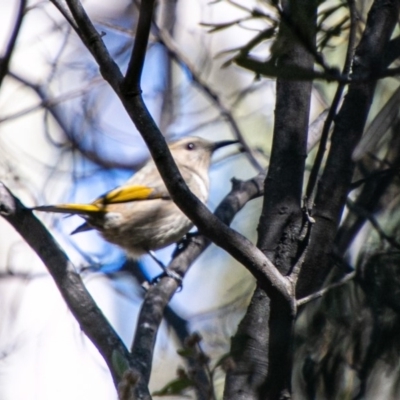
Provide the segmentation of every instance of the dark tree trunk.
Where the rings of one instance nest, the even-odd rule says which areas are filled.
[[[300,82],[277,79],[277,96],[272,153],[268,174],[265,183],[264,203],[258,229],[259,237],[257,245],[275,264],[283,275],[287,274],[294,264],[298,250],[298,237],[302,223],[301,203],[303,179],[306,155],[307,133],[312,82],[308,81]],[[262,287],[258,284],[250,306],[232,342],[233,357],[237,368],[227,373],[224,398],[229,399],[290,398],[291,389],[292,347],[294,315],[290,303],[272,287]],[[316,6],[316,1],[285,1],[276,50],[279,65],[287,67],[301,67],[312,71],[314,59],[308,49],[314,45]]]
[[[316,221],[310,240],[310,250],[307,254],[307,258],[301,272],[297,289],[297,297],[303,297],[319,289],[331,270],[333,245],[353,176],[354,166],[351,156],[363,132],[374,94],[376,83],[373,77],[380,73],[384,62],[385,51],[397,20],[399,11],[399,1],[376,0],[373,5],[369,14],[364,34],[357,48],[354,58],[352,77],[356,80],[365,78],[364,82],[355,82],[349,85],[348,92],[336,119],[328,160],[318,187],[313,216]]]

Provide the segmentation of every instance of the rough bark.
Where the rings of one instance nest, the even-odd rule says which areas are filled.
[[[307,133],[312,82],[308,81],[301,82],[278,79],[273,144],[270,165],[265,183],[264,202],[258,229],[259,237],[257,245],[275,264],[283,275],[287,274],[293,265],[298,251],[298,236],[302,223],[301,203],[303,178],[306,155]],[[232,343],[233,356],[237,367],[227,374],[224,398],[229,399],[289,398],[291,391],[290,383],[291,379],[292,335],[294,316],[290,304],[274,288],[258,284],[251,303]],[[312,1],[287,1],[284,6],[277,47],[279,52],[278,64],[287,67],[298,66],[312,71],[314,59],[308,48],[314,44],[316,3]],[[301,39],[295,37],[295,33],[301,33]]]
[[[356,82],[349,85],[349,89],[335,122],[335,126],[332,136],[331,146],[325,168],[318,186],[313,216],[316,221],[310,240],[310,249],[301,273],[297,289],[297,297],[303,297],[319,289],[322,285],[332,268],[332,257],[333,245],[342,213],[350,187],[354,169],[354,164],[351,157],[355,147],[362,135],[375,90],[376,84],[374,77],[379,75],[384,61],[384,55],[399,14],[399,1],[376,0],[369,13],[364,33],[355,53],[352,76],[356,79],[360,77],[369,78],[362,82]]]

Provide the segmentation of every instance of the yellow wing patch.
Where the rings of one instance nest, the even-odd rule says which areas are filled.
[[[76,204],[72,203],[70,204],[62,204],[46,206],[40,206],[32,208],[35,210],[41,211],[61,213],[80,214],[88,214],[97,213],[102,211],[100,207],[94,204]]]
[[[164,192],[157,191],[156,189],[145,186],[137,185],[126,185],[112,190],[89,204],[78,204],[70,203],[46,206],[40,206],[32,208],[34,210],[60,213],[77,214],[87,215],[103,213],[107,212],[107,205],[135,201],[154,199],[169,199],[170,197]]]
[[[104,195],[95,200],[92,204],[100,207],[109,204],[122,203],[126,202],[152,199],[161,198],[167,198],[165,194],[157,192],[154,188],[150,188],[146,186],[136,185],[126,185],[112,190]]]

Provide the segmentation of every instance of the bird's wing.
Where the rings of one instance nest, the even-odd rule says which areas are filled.
[[[95,200],[92,204],[99,207],[109,204],[121,203],[141,200],[160,199],[170,199],[168,192],[163,188],[159,188],[149,187],[142,185],[137,185],[131,184],[119,187],[108,192],[104,195]]]
[[[170,199],[168,192],[162,188],[151,188],[141,185],[124,185],[108,192],[90,204],[77,204],[71,203],[34,207],[33,210],[61,213],[75,214],[88,215],[88,216],[106,212],[107,210],[107,205],[129,202],[154,199]]]
[[[66,204],[50,205],[34,207],[32,208],[33,210],[49,212],[63,213],[72,214],[83,214],[87,215],[96,214],[102,211],[99,206],[92,204],[74,204]]]

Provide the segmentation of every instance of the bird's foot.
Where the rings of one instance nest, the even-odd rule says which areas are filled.
[[[190,232],[188,233],[178,242],[176,247],[172,255],[172,258],[174,258],[186,249],[189,244],[191,240],[191,238],[195,237],[199,235],[199,232],[197,231],[195,232]]]
[[[182,277],[178,273],[173,271],[166,268],[165,268],[163,272],[159,275],[152,279],[151,284],[152,285],[156,284],[164,277],[168,277],[174,279],[178,284],[178,292],[182,290],[183,286],[183,281]]]
[[[169,269],[158,259],[153,251],[148,251],[148,253],[153,259],[161,268],[163,271],[160,275],[156,276],[151,282],[152,285],[157,283],[159,282],[161,278],[166,276],[171,278],[177,281],[178,285],[178,291],[182,290],[183,285],[183,281],[182,276],[175,272]]]

